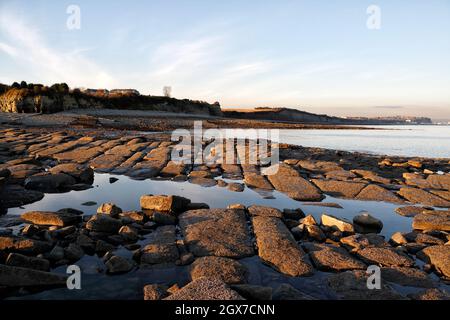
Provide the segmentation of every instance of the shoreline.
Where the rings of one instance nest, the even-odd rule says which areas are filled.
[[[0,276],[0,285],[6,286],[5,297],[20,298],[17,287],[36,286],[36,278],[43,293],[34,297],[58,297],[67,293],[63,288],[48,292],[49,281],[60,286],[66,282],[54,272],[68,265],[80,263],[89,269],[96,265],[102,266],[91,275],[95,281],[89,284],[106,290],[116,278],[126,280],[118,283],[119,291],[131,290],[134,298],[199,299],[208,295],[222,294],[229,298],[252,298],[259,290],[270,291],[270,297],[329,299],[420,299],[424,297],[448,298],[449,235],[450,211],[450,163],[448,159],[393,157],[280,144],[280,168],[275,175],[264,175],[259,166],[245,164],[183,165],[170,160],[170,150],[174,145],[167,134],[130,134],[126,131],[90,128],[46,128],[2,127],[0,142],[0,200],[3,208],[37,203],[37,210],[20,212],[20,217],[8,214],[1,216],[0,267],[7,274],[21,272],[21,280],[9,276],[8,283]],[[65,194],[70,197],[69,191],[90,193],[95,191],[94,172],[113,174],[106,186],[117,186],[120,194],[140,200],[131,206],[120,208],[113,193],[100,202],[75,208],[67,202],[55,203],[52,211],[42,211],[38,202],[48,194]],[[390,239],[380,235],[384,220],[377,214],[383,203],[392,204],[395,211],[384,212],[385,224],[392,223],[389,214],[407,216],[412,225],[406,232],[394,232]],[[382,290],[375,292],[362,288],[367,276],[365,270],[368,265],[378,265],[387,275]],[[207,198],[213,195],[226,198],[225,194],[245,195],[247,190],[257,190],[246,204],[227,203],[217,208]],[[281,193],[289,202],[289,206],[273,208],[269,197],[264,205],[257,205],[257,199],[273,192]],[[327,203],[329,198],[356,200],[351,216],[345,219],[343,214],[349,210],[347,204]],[[145,185],[136,193],[133,181],[147,181],[155,187],[150,197]],[[190,290],[207,284],[221,289],[198,295]],[[272,286],[265,282],[252,280],[262,274],[279,278]],[[176,184],[181,182],[185,185],[176,192],[157,183]],[[201,196],[193,202],[188,185],[195,185]],[[156,270],[166,277],[164,282],[145,275]],[[392,284],[409,287],[409,295],[396,290]],[[364,204],[371,202],[375,210],[363,215]],[[174,267],[187,277],[169,276]],[[321,295],[314,290],[315,286],[326,287],[326,295]],[[132,286],[126,279],[137,277],[141,280]],[[124,186],[120,175],[132,178]],[[103,295],[91,288],[91,294],[98,298]],[[238,285],[252,286],[250,293]],[[41,266],[40,273],[29,266]],[[317,209],[315,218],[311,214],[313,208]],[[175,290],[167,289],[175,284]]]

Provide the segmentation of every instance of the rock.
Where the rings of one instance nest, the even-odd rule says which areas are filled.
[[[419,214],[415,216],[412,225],[413,229],[422,230],[433,230],[450,231],[450,211],[424,211],[424,213]]]
[[[181,254],[180,257],[178,264],[178,265],[182,265],[182,266],[191,264],[195,259],[194,255],[191,253],[183,253],[185,254]]]
[[[276,190],[280,191],[287,194],[287,195],[295,200],[304,201],[320,201],[323,197],[319,190],[312,184],[308,181],[301,177],[297,171],[289,166],[284,164],[276,165],[277,169],[272,167],[267,170],[270,173],[267,177]]]
[[[57,261],[64,259],[64,249],[61,247],[57,245],[48,253],[47,257],[48,259],[54,262]]]
[[[302,238],[304,234],[305,230],[305,226],[302,224],[300,225],[299,225],[290,229],[291,232],[296,240],[298,240]]]
[[[114,204],[112,203],[104,203],[97,209],[97,213],[101,214],[105,214],[109,215],[114,218],[117,218],[122,213],[122,209]]]
[[[367,184],[358,182],[353,182],[330,180],[323,180],[313,179],[312,182],[323,192],[328,194],[332,196],[348,198],[354,198],[365,188]]]
[[[181,162],[173,161],[169,161],[165,167],[161,170],[160,175],[160,176],[165,177],[173,177],[178,175],[185,174],[189,169],[189,167],[185,164]]]
[[[101,214],[97,214],[93,216],[92,216],[90,220],[86,223],[86,228],[89,230],[97,232],[102,232],[114,234],[118,232],[122,225],[122,223],[117,219],[113,218],[108,215]]]
[[[391,236],[390,241],[393,245],[397,246],[402,245],[408,243],[408,242],[401,232],[396,232]]]
[[[273,188],[269,181],[263,176],[258,174],[245,174],[244,181],[247,186],[251,188],[254,188],[268,190],[273,190]]]
[[[336,217],[331,215],[323,214],[321,217],[321,224],[328,227],[341,231],[341,232],[354,233],[354,228],[352,224],[348,221],[345,219]]]
[[[399,194],[401,196],[413,203],[420,203],[424,205],[439,207],[450,207],[450,201],[445,200],[439,197],[424,190],[419,189],[415,188],[405,187],[400,189]]]
[[[68,247],[64,249],[65,257],[67,259],[74,262],[79,260],[84,256],[84,252],[82,248],[77,244],[73,243],[70,243]]]
[[[115,250],[116,248],[115,246],[105,241],[101,240],[97,240],[95,250],[98,253],[103,254],[107,252]]]
[[[141,212],[137,211],[129,211],[127,212],[122,212],[120,215],[121,218],[125,218],[130,219],[135,222],[140,224],[144,223],[145,219],[145,215]]]
[[[384,237],[376,234],[355,234],[350,236],[339,239],[341,243],[350,250],[355,249],[356,251],[366,247],[372,246],[379,247],[385,247],[389,245],[384,241]]]
[[[32,224],[28,224],[22,229],[21,233],[26,236],[28,237],[32,237],[39,233],[40,231],[40,229],[36,226]]]
[[[358,193],[355,199],[361,200],[372,201],[380,201],[396,203],[402,203],[405,202],[398,197],[392,192],[384,188],[377,185],[368,185]]]
[[[44,193],[40,192],[41,191],[28,190],[19,185],[7,184],[3,188],[0,192],[0,207],[6,208],[19,207],[28,204],[36,202],[40,200],[44,197]]]
[[[117,274],[126,273],[130,271],[133,267],[133,265],[126,259],[122,257],[118,256],[112,256],[105,264],[105,265],[109,274]]]
[[[367,247],[357,251],[357,255],[364,261],[368,264],[372,264],[384,266],[388,267],[401,266],[410,267],[414,265],[414,261],[406,255],[398,253],[398,252],[391,248],[383,247]]]
[[[272,289],[271,287],[267,287],[255,285],[243,284],[237,284],[230,287],[243,297],[249,300],[258,300],[256,301],[272,300]]]
[[[425,209],[426,208],[414,206],[406,206],[404,207],[399,207],[395,209],[395,212],[403,216],[408,217],[413,217],[418,214],[422,213]]]
[[[202,277],[217,278],[224,282],[228,284],[234,284],[245,283],[247,280],[247,275],[248,271],[247,268],[237,261],[229,258],[210,256],[206,257],[201,257],[196,259],[191,266],[190,273],[191,279],[195,280]]]
[[[321,242],[326,240],[326,236],[319,226],[315,225],[305,225],[305,228],[307,233],[309,237],[318,241]]]
[[[450,295],[448,292],[435,288],[431,289],[429,289],[414,293],[408,295],[411,299],[416,300],[450,300]]]
[[[354,217],[353,220],[355,230],[359,233],[380,233],[383,228],[383,224],[382,221],[370,215],[370,214],[366,212],[361,214]]]
[[[77,183],[75,179],[69,175],[61,173],[59,174],[51,174],[43,173],[41,174],[37,174],[29,177],[25,180],[24,184],[25,188],[33,190],[37,190],[43,192],[57,192],[61,190],[70,189],[71,186]]]
[[[22,219],[37,225],[44,225],[64,227],[70,225],[76,224],[80,222],[81,218],[76,215],[60,213],[56,212],[38,211],[32,211],[22,214],[21,217]]]
[[[359,269],[366,269],[366,265],[362,262],[355,258],[350,255],[345,249],[333,246],[322,244],[304,243],[304,247],[307,251],[312,259],[313,263],[319,270],[326,271],[340,272],[341,271]]]
[[[358,170],[350,170],[354,173],[358,175],[363,177],[364,179],[377,183],[388,185],[391,183],[391,179],[382,177],[377,174],[374,172],[367,170],[362,170],[356,169]]]
[[[118,181],[119,181],[119,179],[114,177],[110,177],[109,179],[109,183],[112,184],[113,184]]]
[[[7,258],[5,264],[9,266],[36,269],[34,270],[49,271],[50,269],[50,264],[48,260],[40,258],[32,257],[30,257],[15,253],[10,253]]]
[[[436,270],[445,277],[450,278],[450,246],[446,245],[437,245],[428,247],[417,253],[417,257],[429,264],[433,265]]]
[[[224,282],[219,279],[215,278],[211,279],[207,278],[200,278],[193,281],[165,299],[163,300],[243,300],[243,298],[236,292],[228,287]]]
[[[140,200],[141,208],[149,210],[168,212],[168,211],[177,213],[182,212],[185,210],[190,201],[189,199],[183,197],[170,195],[171,196],[159,195],[155,196],[151,195],[143,195]]]
[[[231,209],[246,210],[246,206],[242,204],[231,204],[227,206],[227,209]]]
[[[374,290],[368,289],[367,282],[369,274],[362,270],[354,270],[335,274],[328,277],[328,284],[331,289],[335,291],[340,298],[346,300],[403,300],[403,297],[388,286],[382,282],[380,290]]]
[[[199,171],[194,171],[190,172],[189,177],[192,178],[212,178],[211,172],[203,170],[197,170]]]
[[[150,264],[175,263],[179,258],[179,253],[176,244],[175,226],[161,226],[156,229],[148,238],[145,246],[142,250],[141,259],[140,258],[141,263]]]
[[[241,183],[236,183],[232,182],[234,183],[229,183],[227,187],[228,189],[229,190],[235,192],[243,192],[245,188],[245,185]]]
[[[159,224],[166,225],[172,225],[176,224],[176,216],[172,214],[168,213],[154,212],[152,215],[152,217],[153,221]]]
[[[317,206],[333,208],[342,209],[344,208],[339,204],[335,203],[317,202],[303,202],[302,205],[313,206]]]
[[[270,217],[283,218],[283,215],[281,211],[275,208],[263,206],[255,205],[251,205],[253,206],[248,207],[248,211],[251,216],[259,216]]]
[[[210,178],[192,177],[187,180],[190,182],[190,183],[199,185],[203,187],[212,187],[218,184],[221,180],[217,180]],[[224,187],[228,186],[228,183],[223,184],[222,182],[219,186]]]
[[[256,216],[252,218],[252,222],[258,248],[258,253],[260,257],[264,262],[273,267],[280,272],[290,276],[307,276],[313,274],[313,269],[307,260],[304,252],[297,244],[294,238],[280,218]]]
[[[315,219],[312,215],[309,215],[304,218],[300,220],[300,223],[306,225],[317,225],[317,223]]]
[[[144,294],[144,300],[161,300],[168,296],[167,290],[167,286],[162,285],[158,284],[150,284],[145,286],[144,286],[143,290]]]
[[[209,205],[205,203],[194,203],[192,202],[188,204],[186,210],[191,210],[206,209],[210,209]]]
[[[450,192],[450,177],[449,173],[444,175],[429,175],[426,179],[432,189],[449,190]]]
[[[118,233],[123,237],[126,242],[134,242],[138,240],[139,239],[139,235],[137,231],[133,228],[128,226],[123,226],[119,229]]]
[[[306,217],[303,211],[299,208],[297,209],[284,209],[283,212],[283,217],[286,219],[299,220]]]
[[[20,253],[28,255],[28,254],[33,255],[49,251],[52,247],[50,243],[42,241],[13,236],[0,236],[0,251],[3,251],[7,253],[12,252]]]
[[[351,180],[357,177],[354,173],[350,171],[344,170],[342,168],[338,170],[329,171],[325,173],[325,177],[328,179],[335,180],[339,180],[343,181],[347,180]]]
[[[397,267],[393,267],[389,268],[381,268],[381,275],[382,279],[391,282],[404,286],[409,286],[427,288],[432,288],[436,285],[429,276],[425,272],[418,269],[413,268]]]
[[[289,300],[312,300],[314,299],[310,296],[296,289],[292,286],[290,284],[284,283],[283,283],[273,292],[272,296],[272,300],[284,301]]]
[[[405,234],[405,238],[410,242],[415,242],[420,244],[431,245],[440,245],[446,243],[442,239],[432,236],[428,234],[422,233],[415,231]]]
[[[185,212],[179,216],[179,224],[189,250],[196,256],[201,256],[212,255],[239,259],[245,257],[254,255],[254,251],[251,239],[247,229],[247,224],[245,214],[242,210],[228,209],[203,209],[201,210],[193,210]]]
[[[54,175],[62,173],[69,175],[76,179],[77,181],[88,184],[92,184],[94,179],[94,171],[90,168],[86,166],[75,163],[65,163],[63,164],[59,164],[54,167],[49,169],[49,172]]]
[[[217,184],[218,187],[227,187],[228,183],[223,180],[219,179],[217,180],[215,180]]]
[[[0,265],[0,286],[13,287],[61,287],[66,286],[66,277],[62,275],[58,274],[52,273],[31,269],[12,266]]]

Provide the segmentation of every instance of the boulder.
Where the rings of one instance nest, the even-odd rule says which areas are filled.
[[[389,245],[385,241],[384,237],[376,234],[357,234],[344,237],[339,240],[342,244],[342,245],[346,247],[350,250],[358,250],[369,246],[384,247]]]
[[[11,287],[54,287],[56,286],[61,287],[66,286],[66,276],[59,274],[51,273],[32,269],[13,266],[0,265],[0,286]]]
[[[354,233],[354,227],[351,222],[347,221],[347,220],[342,218],[338,218],[332,215],[323,214],[321,217],[321,224],[328,227],[341,231],[341,232]]]
[[[417,257],[426,262],[434,266],[434,267],[439,273],[448,278],[450,278],[450,245],[437,245],[428,247],[417,253]]]
[[[392,192],[380,186],[371,184],[367,186],[359,192],[355,198],[358,200],[373,201],[380,201],[396,203],[401,203],[405,202],[398,197]]]
[[[228,189],[229,190],[235,192],[243,192],[245,188],[245,185],[241,183],[237,183],[233,182],[231,183],[229,183],[227,187]]]
[[[370,215],[370,214],[366,212],[361,214],[354,217],[353,220],[354,227],[357,233],[380,233],[383,228],[383,224],[382,221]]]
[[[382,279],[391,282],[404,286],[420,287],[425,288],[432,288],[436,286],[436,283],[429,277],[427,273],[419,269],[402,267],[387,267],[381,269],[381,275]]]
[[[257,174],[245,174],[244,179],[245,184],[249,187],[252,188],[262,189],[269,190],[273,190],[273,186],[270,183],[264,176]]]
[[[372,290],[368,288],[367,283],[368,277],[371,275],[362,270],[354,270],[352,271],[347,271],[340,273],[334,274],[328,277],[328,284],[331,289],[336,292],[339,298],[346,300],[403,300],[404,298],[398,293],[382,282],[380,290]]]
[[[323,192],[328,194],[332,196],[348,198],[354,198],[365,188],[367,184],[359,182],[340,181],[332,180],[325,180],[313,179],[312,182]]]
[[[309,254],[313,263],[318,270],[325,271],[340,272],[340,271],[360,269],[366,269],[366,265],[364,263],[353,257],[344,249],[342,248],[324,244],[304,243],[303,246]]]
[[[395,212],[403,216],[408,217],[413,217],[418,214],[422,213],[425,209],[426,208],[414,206],[406,206],[404,207],[399,207],[395,209]]]
[[[70,243],[68,247],[64,249],[65,258],[69,260],[70,261],[75,262],[79,260],[84,256],[84,252],[80,245],[79,245],[75,243]]]
[[[299,208],[296,209],[283,209],[283,218],[286,219],[299,220],[306,217],[303,211]]]
[[[409,242],[407,240],[401,232],[396,232],[391,236],[390,241],[393,245],[398,246],[403,245]]]
[[[145,247],[141,251],[141,257],[140,259],[141,263],[149,264],[153,264],[174,263],[179,259],[179,253],[176,245],[176,241],[175,226],[160,226],[147,238]]]
[[[411,258],[404,254],[402,254],[391,248],[385,247],[367,247],[357,251],[357,255],[364,261],[368,264],[372,264],[389,267],[400,266],[411,267],[414,265],[414,261]]]
[[[3,190],[0,190],[0,207],[7,208],[18,207],[35,202],[40,200],[44,197],[44,193],[40,192],[41,191],[28,190],[19,185],[8,184],[4,186]]]
[[[169,212],[168,211],[177,213],[182,212],[186,209],[187,205],[191,202],[189,199],[183,197],[170,195],[171,196],[161,195],[155,195],[157,196],[149,195],[145,195],[140,198],[140,202],[141,208],[149,210],[154,210],[158,211]]]
[[[305,227],[308,237],[315,240],[320,242],[325,241],[327,237],[326,236],[320,227],[316,225],[305,225]]]
[[[97,209],[97,213],[100,214],[106,214],[112,216],[110,217],[116,218],[122,213],[122,209],[114,204],[112,203],[104,203]]]
[[[118,233],[123,237],[126,242],[134,242],[138,240],[139,239],[139,235],[136,229],[133,228],[129,226],[123,226],[119,229]]]
[[[422,211],[424,212],[415,216],[412,225],[413,229],[422,230],[431,230],[450,231],[450,211]]]
[[[48,260],[40,258],[32,257],[27,256],[15,253],[10,253],[7,258],[5,264],[9,266],[28,268],[44,271],[49,271],[50,269],[50,264]]]
[[[273,267],[280,272],[290,276],[298,277],[299,276],[310,276],[313,272],[313,268],[307,260],[306,255],[296,242],[294,238],[280,218],[256,216],[252,218],[252,222],[258,248],[258,253],[260,257],[264,262]]]
[[[121,221],[117,219],[113,218],[108,215],[102,214],[97,214],[93,216],[92,216],[90,220],[86,223],[86,228],[91,231],[109,233],[114,234],[118,232],[122,225]]]
[[[144,300],[161,300],[169,295],[167,291],[168,287],[164,285],[156,284],[150,284],[145,286],[144,286],[143,290],[144,294]]]
[[[201,256],[212,255],[239,259],[245,257],[255,255],[251,238],[247,228],[247,224],[244,210],[234,209],[203,209],[187,211],[179,216],[179,224],[189,250],[196,256]]]
[[[50,174],[44,173],[42,174],[37,174],[29,177],[25,180],[24,184],[25,188],[33,190],[37,190],[43,192],[57,192],[63,190],[70,189],[71,186],[78,182],[71,176],[66,174],[61,173],[57,174]]]
[[[263,206],[255,205],[251,205],[253,206],[248,207],[248,211],[251,216],[259,216],[270,217],[283,218],[283,215],[281,211],[275,208]]]
[[[81,222],[81,217],[77,215],[67,214],[55,212],[39,211],[31,211],[25,213],[21,215],[21,219],[32,223],[36,225],[43,225],[64,227],[69,225],[73,225]]]
[[[133,265],[126,259],[122,257],[118,256],[112,256],[105,264],[108,273],[111,274],[120,274],[129,272],[133,267]]]
[[[315,186],[305,179],[301,177],[297,171],[289,166],[284,164],[280,164],[277,171],[274,167],[274,170],[270,169],[270,168],[266,171],[270,174],[267,177],[276,190],[280,191],[287,194],[287,195],[295,200],[304,201],[320,201],[323,197],[321,193]]]
[[[212,279],[203,277],[205,278],[200,278],[193,281],[168,297],[163,300],[243,300],[243,298],[235,291],[229,288],[224,282],[219,279],[215,278]]]
[[[420,189],[407,187],[402,187],[398,193],[401,196],[413,203],[419,203],[425,205],[433,206],[438,207],[445,207],[450,208],[450,202],[438,196],[424,190]]]
[[[202,277],[217,278],[228,284],[234,284],[245,283],[247,280],[247,275],[248,271],[246,267],[237,261],[229,258],[210,256],[197,258],[192,264],[190,270],[190,274],[192,281]]]
[[[52,247],[50,243],[42,241],[20,237],[14,236],[0,236],[0,251],[9,252],[14,252],[18,253],[35,255],[41,253],[49,251]]]
[[[88,184],[92,184],[94,179],[94,171],[90,168],[86,166],[75,163],[63,163],[65,164],[60,164],[53,167],[49,169],[49,172],[54,175],[62,173],[69,175],[76,179],[79,183],[80,182]]]
[[[414,300],[450,300],[450,294],[446,291],[435,288],[431,289],[428,289],[410,294],[407,296]]]

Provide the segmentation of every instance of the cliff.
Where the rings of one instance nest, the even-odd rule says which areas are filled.
[[[339,125],[374,125],[415,124],[431,124],[432,122],[430,118],[404,117],[389,117],[367,118],[344,118],[311,113],[295,109],[283,108],[256,108],[254,109],[223,109],[222,111],[224,116],[229,118],[248,119],[263,120],[283,122],[302,123],[328,124]]]
[[[206,102],[183,99],[183,100],[167,97],[151,96],[123,93],[119,90],[113,94],[100,96],[82,92],[76,89],[70,91],[66,84],[60,84],[49,87],[31,84],[16,85],[11,87],[0,84],[0,111],[4,112],[19,113],[53,113],[72,109],[95,108],[134,109],[156,111],[210,115],[222,115],[219,103],[211,104]]]

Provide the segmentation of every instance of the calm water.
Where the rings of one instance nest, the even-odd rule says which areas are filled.
[[[348,151],[355,151],[385,155],[398,156],[450,158],[450,126],[425,125],[423,126],[370,126],[376,130],[354,130],[350,129],[328,130],[317,129],[305,130],[280,130],[279,142],[308,147],[316,147]],[[243,136],[238,133],[238,137]]]
[[[305,205],[277,191],[264,191],[259,193],[252,189],[246,187],[244,192],[233,192],[217,186],[211,187],[205,187],[187,182],[176,182],[164,180],[149,180],[137,181],[124,176],[119,176],[107,174],[95,174],[94,188],[82,191],[72,191],[67,193],[53,194],[46,194],[42,200],[20,208],[10,208],[7,216],[16,215],[32,210],[45,211],[54,211],[64,208],[69,207],[81,210],[86,214],[94,214],[101,203],[113,202],[126,211],[135,210],[140,210],[139,200],[141,195],[148,194],[170,194],[184,196],[195,202],[205,202],[212,208],[225,208],[230,204],[239,203],[249,206],[254,204],[270,206],[281,210],[285,208],[291,209],[300,208],[307,214],[312,214],[318,221],[322,213],[328,213],[351,220],[362,211],[367,211],[384,222],[382,234],[388,237],[396,231],[406,232],[411,230],[412,219],[398,215],[394,211],[399,205],[381,202],[348,200],[335,198],[328,196],[322,202],[332,202],[340,204],[344,209]],[[113,184],[109,183],[109,177],[115,177],[120,180]],[[99,205],[83,206],[87,201],[94,201]]]

